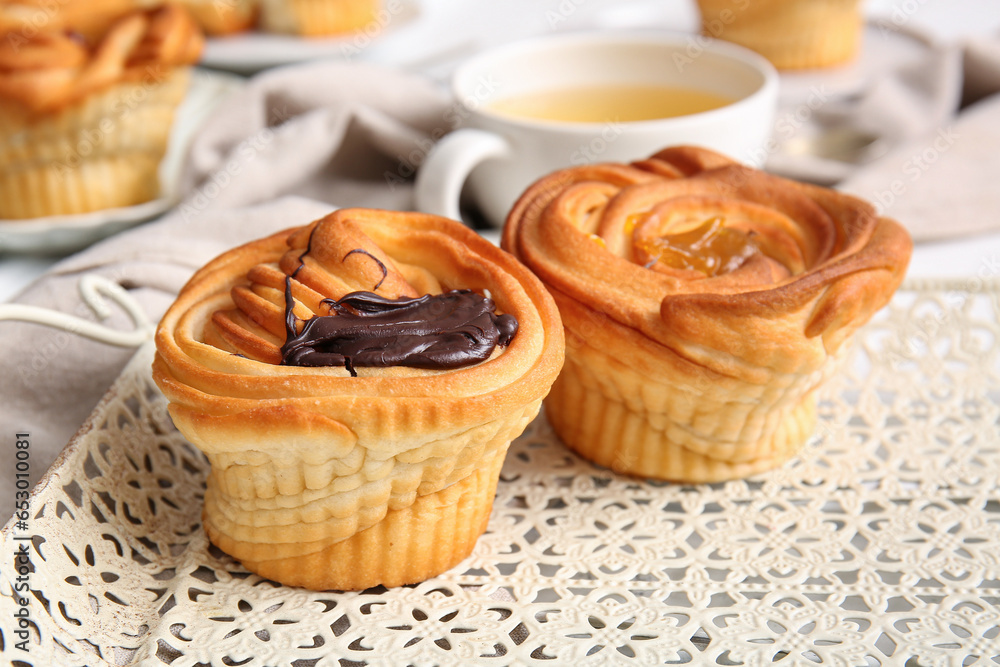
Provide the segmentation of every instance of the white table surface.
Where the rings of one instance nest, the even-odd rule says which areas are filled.
[[[371,60],[417,69],[435,78],[444,79],[456,62],[479,50],[510,40],[557,29],[655,27],[684,31],[696,30],[698,18],[693,2],[666,2],[654,0],[510,0],[500,3],[490,0],[420,0],[420,15],[408,34],[399,35],[394,49],[373,49],[365,55]],[[1000,3],[996,0],[867,0],[865,7],[870,16],[888,17],[931,34],[942,40],[959,40],[965,37],[995,34],[1000,28]],[[945,242],[917,244],[908,274],[914,277],[1000,277],[1000,237],[999,233]],[[55,263],[59,258],[0,255],[0,301],[8,301]],[[452,36],[428,48],[420,35],[432,26],[435,34]],[[415,47],[419,41],[425,46],[422,50]]]

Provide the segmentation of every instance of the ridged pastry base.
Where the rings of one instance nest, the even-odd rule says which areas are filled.
[[[265,31],[271,32],[297,34],[307,36],[319,36],[343,33],[360,29],[375,21],[377,11],[381,5],[379,0],[263,0],[261,7],[261,25]]]
[[[78,214],[142,203],[157,197],[160,189],[158,169],[166,150],[176,107],[181,103],[188,89],[189,69],[183,68],[172,72],[159,81],[123,82],[58,112],[35,116],[11,105],[0,105],[0,219],[19,219]]]
[[[756,0],[744,9],[731,0],[698,0],[702,15],[703,33],[736,43],[751,49],[766,57],[779,69],[800,69],[832,66],[849,61],[858,51],[862,30],[862,19],[857,0]]]
[[[686,483],[709,483],[741,478],[780,466],[800,450],[814,429],[816,417],[814,388],[819,381],[819,376],[797,378],[785,386],[742,386],[733,382],[706,383],[687,373],[642,372],[588,345],[570,343],[574,336],[568,332],[565,365],[544,402],[547,418],[564,443],[586,459],[620,473]]]
[[[419,497],[411,506],[389,512],[378,524],[316,552],[299,556],[256,561],[242,560],[242,564],[255,573],[287,585],[301,586],[315,590],[361,590],[379,585],[396,586],[424,581],[455,566],[471,553],[479,536],[485,531],[490,515],[500,471],[504,458],[501,453],[468,477],[438,492]],[[218,544],[227,542],[205,522],[210,539]]]
[[[413,469],[422,473],[414,477],[400,456],[375,466],[360,465],[358,480],[331,469],[325,487],[318,488],[314,464],[276,468],[277,455],[260,467],[237,458],[208,454],[214,468],[208,482],[203,519],[210,540],[255,573],[281,583],[319,590],[360,590],[378,585],[393,586],[422,581],[448,570],[469,555],[488,522],[499,474],[509,444],[539,412],[538,400],[506,418],[431,444],[438,456],[417,461]],[[265,480],[265,484],[234,482],[232,474],[257,476]],[[269,479],[278,479],[285,493],[274,493]],[[223,461],[230,463],[226,470],[220,470]]]

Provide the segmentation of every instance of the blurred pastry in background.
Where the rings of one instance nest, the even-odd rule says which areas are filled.
[[[0,218],[15,219],[74,214],[138,204],[156,198],[160,189],[158,170],[167,147],[175,110],[187,93],[190,67],[200,56],[204,41],[202,32],[187,10],[177,5],[167,5],[156,9],[134,12],[115,21],[95,42],[65,27],[51,32],[14,32],[0,37]]]
[[[834,66],[850,61],[857,52],[860,44],[863,22],[858,0],[696,0],[701,12],[703,34],[739,44],[764,55],[779,69],[798,69]]]
[[[50,0],[0,0],[0,34],[13,34],[29,38],[39,33],[69,30],[80,34],[89,40],[99,39],[115,21],[125,15],[138,10],[149,10],[168,4],[161,0],[61,0],[57,3]],[[249,30],[255,25],[258,11],[258,0],[175,0],[186,7],[205,33],[211,35],[224,35]]]
[[[186,7],[207,36],[224,36],[256,29],[263,32],[308,36],[338,35],[361,29],[375,21],[382,0],[171,0]],[[0,34],[14,34],[20,42],[42,33],[72,30],[90,41],[99,40],[114,22],[125,15],[138,10],[149,10],[166,4],[163,0],[17,0],[0,0]]]
[[[380,0],[261,0],[260,29],[267,32],[286,33],[307,36],[319,36],[340,34],[360,29],[374,22],[380,5]]]
[[[0,34],[5,35],[5,41],[11,41],[15,46],[42,33],[70,30],[89,40],[99,39],[116,20],[136,9],[138,3],[134,0],[64,0],[56,3],[51,0],[0,0]]]

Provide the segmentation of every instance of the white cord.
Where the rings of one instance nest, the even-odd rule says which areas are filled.
[[[0,304],[0,320],[14,320],[35,323],[59,329],[97,341],[121,347],[137,347],[152,338],[155,328],[137,303],[119,284],[97,275],[85,275],[80,279],[79,288],[83,300],[101,321],[111,316],[111,309],[104,297],[111,300],[123,309],[135,325],[135,329],[131,331],[121,331],[109,328],[90,321],[41,307],[18,304]]]

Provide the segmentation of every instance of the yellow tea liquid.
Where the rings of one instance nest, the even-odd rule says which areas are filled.
[[[491,110],[505,115],[540,120],[570,122],[589,122],[593,123],[643,121],[687,115],[716,109],[732,103],[733,99],[693,88],[659,86],[603,84],[559,89],[502,98],[488,106]]]

